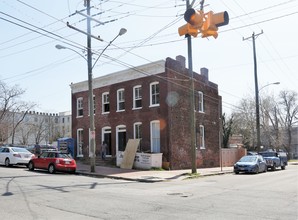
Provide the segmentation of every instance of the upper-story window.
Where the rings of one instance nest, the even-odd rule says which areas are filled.
[[[137,87],[136,85],[133,89],[133,107],[134,109],[141,108],[142,106],[142,88],[139,84]]]
[[[110,107],[109,94],[110,93],[106,92],[102,94],[102,112],[105,113],[109,113],[110,111]]]
[[[83,115],[83,98],[81,97],[79,98],[77,98],[77,117],[82,117]]]
[[[150,106],[159,106],[160,101],[159,100],[159,82],[154,82],[150,84]]]
[[[96,106],[95,101],[95,95],[93,95],[93,112],[95,115],[95,110]],[[90,114],[90,99],[88,103],[89,103],[89,116]]]
[[[200,112],[204,112],[204,99],[203,92],[199,91],[198,94],[198,111]]]
[[[124,93],[124,89],[121,89],[117,90],[117,111],[124,111],[125,109],[125,102]]]

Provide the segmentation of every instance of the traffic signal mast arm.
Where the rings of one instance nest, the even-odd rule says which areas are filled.
[[[218,35],[217,30],[218,32],[218,27],[226,25],[229,23],[229,17],[227,12],[226,11],[219,13],[214,14],[212,10],[211,12],[205,13],[201,10],[196,10],[192,8],[188,8],[190,9],[187,9],[184,15],[184,19],[188,23],[178,28],[178,32],[180,36],[185,35],[190,35],[194,37],[197,37],[198,33],[202,33],[202,38],[212,36],[216,39]]]

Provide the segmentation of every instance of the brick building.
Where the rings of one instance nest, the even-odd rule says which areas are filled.
[[[128,139],[141,138],[139,152],[163,152],[163,162],[170,162],[171,169],[180,169],[191,168],[190,96],[191,78],[185,65],[185,58],[177,55],[176,60],[170,58],[118,72],[93,79],[94,108],[96,152],[98,156],[103,139],[108,143],[108,155],[115,157],[118,151],[124,151]],[[197,155],[197,168],[219,166],[219,128],[221,112],[221,98],[218,94],[218,86],[208,80],[208,72],[207,68],[201,68],[201,74],[194,73],[195,118]],[[89,157],[89,128],[88,81],[71,84],[72,98],[72,136],[76,141],[76,157]]]

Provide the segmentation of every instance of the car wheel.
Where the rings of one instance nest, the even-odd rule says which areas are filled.
[[[276,165],[274,163],[271,169],[273,170],[271,171],[274,171],[276,170]]]
[[[257,174],[259,173],[259,166],[256,166],[255,171],[254,173]]]
[[[267,172],[268,168],[267,169],[267,165],[264,170],[264,172]]]
[[[32,171],[34,170],[34,165],[32,161],[30,161],[28,165],[29,170]]]
[[[239,171],[234,171],[235,174],[239,174]]]
[[[48,172],[52,174],[55,173],[55,166],[52,164],[50,164],[48,168]]]
[[[281,169],[284,170],[285,170],[285,166],[281,166]]]
[[[10,162],[9,158],[6,158],[5,161],[5,166],[7,167],[11,166],[10,163]]]

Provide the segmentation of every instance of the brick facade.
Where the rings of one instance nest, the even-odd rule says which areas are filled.
[[[115,157],[119,144],[123,138],[127,141],[131,138],[134,138],[134,123],[138,122],[142,123],[142,132],[141,151],[146,152],[151,152],[151,136],[150,123],[154,121],[159,121],[160,127],[160,152],[163,153],[163,161],[169,161],[171,169],[185,169],[191,167],[190,116],[190,98],[191,78],[188,74],[188,69],[185,68],[185,58],[179,55],[176,60],[169,58],[164,61],[160,61],[131,69],[107,75],[93,80],[93,90],[95,98],[95,115],[96,141],[96,151],[99,152],[103,137],[103,133],[102,128],[108,128],[110,132],[108,136],[111,156]],[[219,118],[221,114],[221,98],[218,94],[218,86],[208,80],[208,70],[203,68],[200,74],[194,73],[195,97],[195,103],[196,109],[195,113],[196,123],[197,140],[199,140],[200,125],[204,127],[204,133],[205,149],[200,149],[198,142],[197,157],[197,167],[208,167],[219,166]],[[72,134],[73,138],[77,139],[77,129],[83,129],[83,153],[84,157],[88,157],[88,131],[89,127],[88,98],[88,94],[87,81],[71,85],[72,93]],[[150,106],[150,84],[156,82],[159,84],[159,106]],[[133,88],[139,84],[142,89],[142,108],[138,109],[133,109]],[[124,88],[125,104],[125,111],[117,111],[117,91]],[[109,113],[103,113],[102,104],[102,93],[109,92],[109,97],[110,109]],[[83,98],[83,117],[77,117],[77,98]],[[198,112],[198,90],[203,93],[204,112]],[[125,128],[125,134],[121,136],[117,136],[117,129]]]

